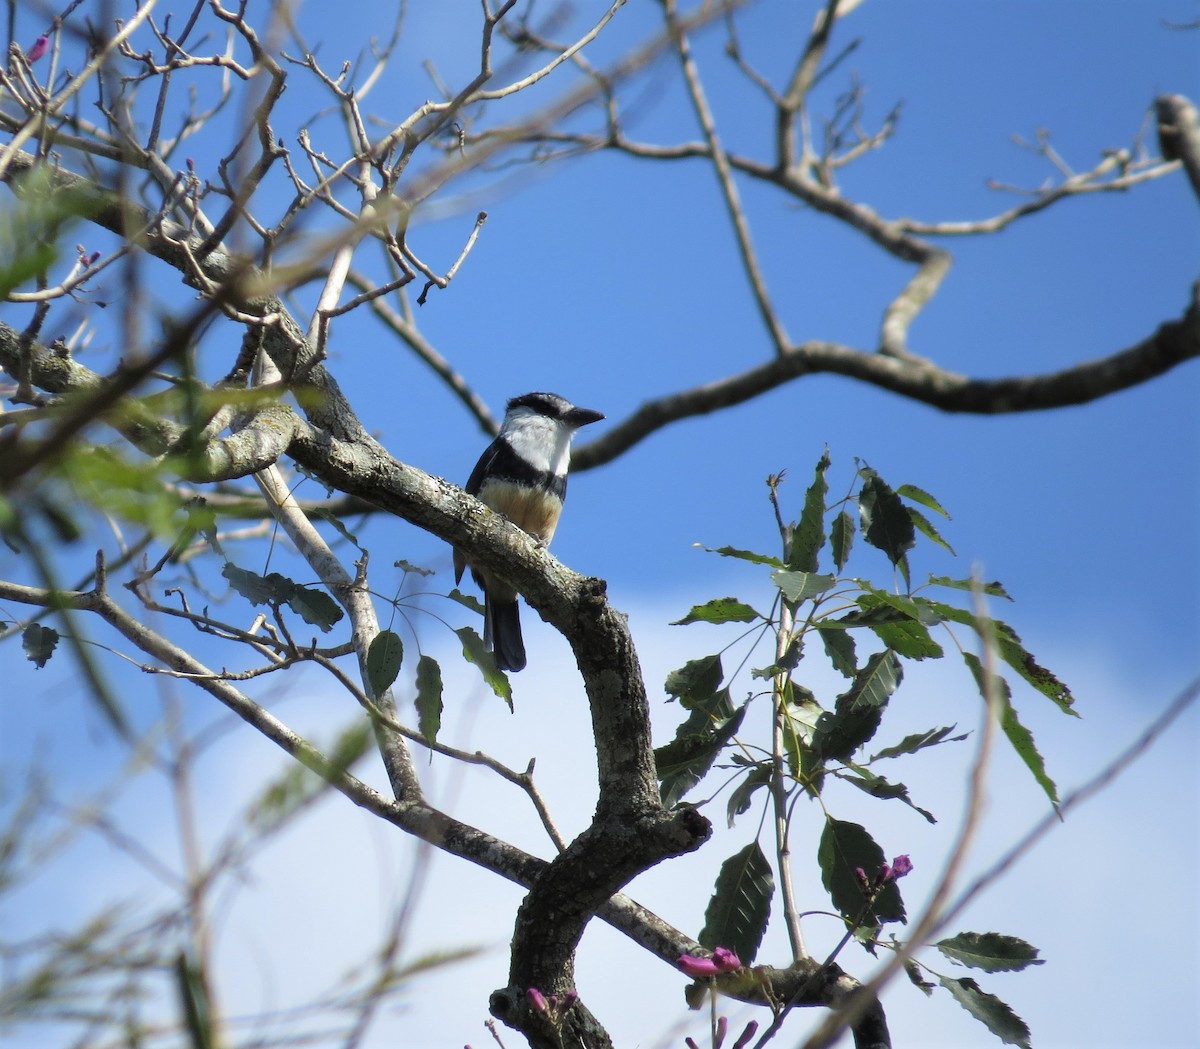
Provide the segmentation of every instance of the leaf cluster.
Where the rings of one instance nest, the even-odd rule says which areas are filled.
[[[827,450],[817,463],[797,520],[788,520],[779,502],[780,475],[768,481],[781,546],[776,554],[725,546],[709,552],[752,564],[772,598],[769,606],[726,595],[693,607],[677,624],[745,625],[738,641],[771,642],[773,659],[749,674],[768,685],[734,699],[735,674],[726,675],[721,652],[691,661],[668,676],[665,690],[687,712],[673,739],[656,750],[662,799],[675,806],[720,769],[729,823],[761,806],[758,836],[722,865],[700,937],[702,945],[733,947],[745,963],[754,959],[770,919],[777,878],[788,878],[795,800],[805,796],[819,803],[825,820],[815,857],[824,889],[844,926],[843,946],[852,936],[874,954],[883,924],[907,921],[899,880],[910,864],[888,865],[885,852],[865,826],[835,816],[831,784],[845,784],[882,801],[901,801],[932,824],[936,817],[911,798],[907,786],[880,773],[881,765],[968,737],[953,725],[933,726],[871,751],[910,664],[959,655],[985,706],[1052,805],[1058,806],[1058,791],[1030,734],[1018,717],[1007,674],[1023,681],[1065,713],[1074,714],[1071,691],[1027,650],[1014,629],[983,610],[984,598],[1011,599],[1001,583],[933,574],[915,586],[911,558],[921,543],[955,553],[938,528],[950,516],[936,497],[911,483],[893,487],[875,469],[859,461],[845,496],[831,499],[828,476],[831,460]],[[1035,948],[1003,934],[963,932],[936,945],[950,960],[992,972],[1037,964]],[[941,979],[941,985],[1002,1039],[1027,1045],[1028,1031],[1007,1006],[968,980]],[[809,653],[818,653],[846,683],[834,696],[820,697],[800,677]],[[858,540],[865,556],[883,554],[890,577],[884,586],[850,570]],[[769,701],[771,739],[761,740],[742,735],[751,706]],[[778,828],[767,848],[759,841],[768,826]]]

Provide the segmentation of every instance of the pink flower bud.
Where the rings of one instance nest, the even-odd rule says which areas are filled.
[[[912,862],[907,854],[903,854],[893,858],[892,869],[893,878],[899,878],[904,876],[911,872],[913,868]]]
[[[37,38],[33,44],[26,52],[26,60],[31,64],[36,62],[46,54],[49,46],[48,36],[42,35]]]
[[[702,958],[689,955],[682,955],[677,962],[678,967],[687,975],[695,979],[701,979],[714,976],[720,971],[716,962],[709,958]]]
[[[758,1022],[753,1020],[748,1022],[747,1026],[734,1044],[732,1049],[745,1049],[754,1037],[758,1029]]]
[[[546,998],[539,989],[530,987],[527,991],[527,997],[533,1009],[538,1012],[545,1014],[548,1010],[548,1004]]]
[[[719,971],[726,972],[738,969],[742,967],[742,963],[736,954],[728,948],[719,946],[713,950],[713,960]]]

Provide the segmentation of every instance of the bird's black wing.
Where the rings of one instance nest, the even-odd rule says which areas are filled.
[[[502,449],[506,450],[507,446],[498,436],[484,451],[471,473],[464,490],[473,495],[478,495],[484,479],[491,471],[492,466]]]

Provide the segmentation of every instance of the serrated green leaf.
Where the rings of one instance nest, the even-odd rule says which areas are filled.
[[[977,589],[986,595],[1000,597],[1011,601],[1012,599],[999,581],[983,582],[971,578],[963,579],[954,579],[950,577],[930,575],[928,582],[932,585],[972,592]]]
[[[1038,664],[1032,655],[1023,645],[1020,638],[1009,625],[997,620],[992,620],[998,652],[1003,660],[1040,693],[1049,698],[1065,713],[1079,716],[1073,708],[1074,698],[1069,689],[1051,672]]]
[[[1079,716],[1073,708],[1074,698],[1067,686],[1048,670],[1040,666],[1022,644],[1021,640],[1012,627],[1002,621],[988,617],[981,620],[969,611],[939,602],[927,601],[926,605],[944,619],[969,626],[977,632],[991,637],[1001,658],[1040,693],[1049,698],[1065,713],[1075,716]]]
[[[818,566],[818,555],[826,540],[824,525],[825,501],[828,490],[825,474],[831,462],[827,448],[815,467],[813,480],[807,490],[800,520],[793,529],[789,545],[788,568],[805,573],[816,573]]]
[[[860,515],[863,522],[863,536],[868,543],[884,552],[892,563],[898,567],[905,558],[906,552],[915,545],[915,529],[906,507],[895,493],[872,468],[864,465],[858,472],[863,479],[858,498]]]
[[[948,519],[951,516],[934,496],[917,486],[909,484],[903,484],[896,489],[897,495],[919,503]]]
[[[802,572],[780,569],[772,572],[769,576],[790,603],[797,604],[826,592],[836,586],[837,580],[834,575]]]
[[[727,546],[718,548],[700,547],[706,551],[725,557],[730,557],[747,561],[756,564],[767,565],[778,568],[784,568],[784,562],[777,557]]]
[[[847,563],[853,544],[856,526],[852,515],[843,509],[835,518],[831,530],[831,543],[834,562],[837,569],[841,571]]]
[[[867,706],[874,708],[883,707],[902,681],[903,671],[895,657],[889,652],[879,652],[871,655],[864,666],[855,677],[854,682],[850,690],[838,697],[838,703],[857,708]]]
[[[956,553],[951,545],[941,535],[933,524],[919,510],[908,506],[907,511],[915,527],[923,534],[932,541],[945,549],[953,555]]]
[[[727,823],[730,828],[734,827],[735,818],[749,810],[754,794],[761,788],[767,785],[770,781],[772,770],[769,764],[763,764],[755,767],[743,778],[731,794],[727,804]]]
[[[61,636],[57,630],[38,623],[30,623],[22,633],[22,645],[26,658],[35,664],[38,669],[43,668],[52,656]]]
[[[345,615],[334,599],[325,592],[312,588],[295,585],[286,601],[287,605],[307,623],[319,627],[323,632],[327,632]]]
[[[996,933],[963,932],[939,941],[935,945],[946,957],[959,964],[989,972],[1008,971],[1020,971],[1032,965],[1044,965],[1044,960],[1038,958],[1038,949],[1022,939],[1014,936]]]
[[[868,795],[883,800],[899,800],[908,805],[931,824],[936,824],[937,820],[929,811],[915,804],[910,797],[907,786],[902,783],[894,783],[860,765],[852,765],[845,770],[835,774],[838,778],[856,787]]]
[[[828,818],[819,844],[818,859],[822,874],[822,882],[835,907],[848,923],[858,922],[867,905],[867,896],[854,870],[861,868],[871,879],[885,862],[884,852],[867,831],[859,824]],[[870,931],[886,921],[906,922],[905,908],[896,883],[891,881],[879,894],[868,910],[862,928]]]
[[[739,729],[746,710],[745,705],[734,710],[728,698],[728,690],[723,690],[711,697],[711,709],[707,710],[697,707],[679,728],[674,740],[654,751],[663,807],[670,808],[703,779],[724,747]]]
[[[496,667],[494,658],[491,652],[487,651],[479,634],[470,627],[464,627],[454,631],[460,640],[464,658],[478,669],[485,682],[498,697],[504,700],[512,711],[513,707],[510,683],[506,675]]]
[[[823,759],[848,760],[855,751],[873,737],[879,726],[886,703],[901,682],[903,674],[900,664],[889,650],[872,654],[866,663],[856,675],[851,688],[837,698],[834,711],[821,720],[812,744]]]
[[[720,685],[723,675],[721,656],[717,654],[690,661],[680,668],[669,673],[664,684],[664,689],[668,694],[681,700],[685,706],[697,700],[712,695]]]
[[[376,698],[382,696],[396,680],[402,663],[403,653],[403,643],[399,635],[390,630],[381,630],[371,642],[367,655],[367,675],[372,694]]]
[[[995,996],[983,991],[973,979],[965,978],[961,980],[941,977],[940,982],[969,1013],[981,1022],[1004,1043],[1018,1046],[1022,1049],[1032,1049],[1030,1041],[1031,1032],[1022,1019],[1005,1003]]]
[[[946,742],[954,742],[966,740],[969,736],[969,732],[952,737],[948,735],[957,726],[949,726],[909,735],[893,746],[885,748],[873,755],[869,760],[873,762],[880,759],[893,758],[903,755],[914,753],[924,748]]]
[[[858,671],[855,642],[851,634],[846,629],[824,629],[818,624],[820,634],[825,650],[835,669],[845,677],[853,678]]]
[[[732,597],[712,599],[704,604],[694,606],[684,618],[673,622],[669,625],[686,625],[698,622],[717,624],[732,622],[750,622],[763,617],[752,607]]]
[[[418,729],[425,738],[434,742],[441,727],[443,682],[439,664],[430,656],[422,655],[418,662],[416,678],[417,690],[415,704],[418,714]]]
[[[1037,749],[1032,733],[1022,725],[1011,702],[1011,691],[1006,681],[998,675],[994,675],[992,688],[998,703],[1001,728],[1010,744],[1047,795],[1052,805],[1057,809],[1059,801],[1056,785],[1046,771],[1044,760]],[[963,658],[971,672],[982,695],[986,698],[985,675],[981,661],[974,654],[963,652]]]
[[[745,965],[752,964],[767,926],[774,889],[774,881],[770,865],[756,841],[727,859],[723,864],[716,880],[714,892],[706,910],[704,927],[698,938],[700,944],[710,949],[723,946],[733,950]]]

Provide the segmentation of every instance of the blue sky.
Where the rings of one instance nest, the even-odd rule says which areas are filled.
[[[793,509],[823,445],[832,449],[836,491],[859,456],[894,484],[915,483],[937,495],[954,516],[944,531],[960,556],[923,559],[914,569],[1002,579],[1017,603],[996,610],[1076,693],[1082,721],[1065,718],[1025,689],[1014,698],[1064,792],[1096,772],[1197,674],[1200,631],[1200,371],[1194,362],[1151,383],[1076,409],[993,418],[952,416],[837,377],[809,377],[744,406],[660,431],[609,466],[576,475],[553,552],[572,568],[608,579],[613,604],[630,613],[661,738],[670,738],[678,712],[661,701],[664,673],[717,645],[703,627],[667,628],[694,603],[726,592],[761,600],[764,583],[746,568],[700,553],[694,543],[767,549],[773,529],[763,479],[787,468]],[[494,408],[526,389],[553,389],[618,421],[647,398],[722,378],[771,354],[738,265],[712,172],[698,161],[662,166],[601,155],[508,174],[499,190],[440,210],[412,236],[417,251],[443,270],[457,255],[480,206],[490,220],[455,281],[417,313],[423,331]],[[1163,26],[1196,18],[1194,3],[875,3],[849,15],[835,45],[863,41],[823,92],[827,104],[854,70],[866,86],[868,127],[904,100],[897,137],[845,173],[842,187],[884,214],[932,220],[986,218],[1013,203],[986,180],[1036,186],[1053,171],[1010,139],[1048,128],[1057,151],[1079,170],[1133,140],[1156,93],[1200,94],[1200,35]],[[1039,945],[1048,964],[1020,975],[980,978],[1030,1023],[1036,1047],[1197,1045],[1200,923],[1190,876],[1200,865],[1199,723],[1194,710],[1114,787],[1071,817],[972,909],[960,927],[1011,932]],[[954,270],[910,333],[914,351],[967,374],[993,376],[1057,368],[1122,349],[1184,312],[1200,246],[1197,201],[1179,173],[1124,193],[1071,199],[994,237],[953,241]],[[328,803],[266,854],[227,911],[219,949],[236,1009],[281,1005],[341,971],[380,924],[412,864],[413,849],[344,804]],[[833,221],[743,184],[744,200],[772,293],[791,336],[874,346],[881,311],[910,274]],[[485,748],[518,768],[537,755],[540,783],[566,828],[581,828],[594,802],[586,710],[565,644],[525,612],[531,666],[515,683],[515,716],[448,669],[447,720],[454,742]],[[414,983],[406,1014],[387,1018],[370,1045],[485,1045],[486,993],[504,983],[516,890],[446,857],[435,858],[410,953],[470,943],[490,948],[473,963]],[[458,404],[399,343],[361,316],[335,323],[330,365],[368,426],[396,456],[441,476],[465,480],[485,439]],[[11,647],[1,741],[10,789],[35,749],[48,757],[65,794],[100,782],[117,761],[65,660],[35,673]],[[579,989],[623,1045],[682,1045],[682,978],[604,929],[590,929],[579,954]],[[866,820],[890,854],[908,850],[918,867],[905,886],[911,912],[930,889],[960,812],[971,743],[905,766],[901,777],[941,819],[939,827],[838,796],[839,815]],[[418,60],[432,53],[443,78],[460,84],[477,60],[475,2],[411,6],[395,70],[368,103],[398,119],[431,93]],[[49,868],[3,919],[27,933],[49,915],[130,892],[128,867],[94,842]],[[694,935],[719,862],[754,834],[749,820],[701,851],[638,879],[630,893]],[[235,729],[200,766],[209,837],[281,763],[270,746]],[[432,767],[433,794],[467,819],[544,852],[531,811],[486,776]],[[886,999],[897,1045],[981,1046],[999,1044],[946,997],[928,1003],[913,987],[893,985]],[[767,137],[764,109],[723,57],[720,31],[695,46],[726,146],[760,152]],[[897,699],[892,737],[937,723],[977,727],[967,677],[918,667]],[[1020,767],[998,753],[975,871],[1045,813],[1044,800]],[[770,76],[784,75],[810,23],[815,4],[755,4],[738,19],[745,56]],[[667,58],[631,85],[640,102],[630,133],[669,143],[699,137]],[[379,5],[347,0],[332,25],[314,3],[300,8],[301,25],[331,64],[383,28]],[[366,527],[381,592],[395,556],[441,569],[430,587],[450,587],[444,546],[397,520]],[[297,725],[320,734],[352,715],[347,702],[309,675],[284,698],[261,692]],[[131,788],[118,811],[177,863],[162,796]],[[633,0],[588,55],[611,60],[652,26],[656,6]],[[158,710],[147,678],[110,668],[131,708]],[[429,623],[420,641],[453,667],[453,646]],[[786,947],[777,921],[759,960],[783,962]],[[801,896],[824,905],[814,870],[803,869]],[[284,97],[292,115],[316,108],[297,87]],[[199,695],[186,698],[192,718],[216,718]],[[858,976],[872,972],[868,957],[841,959]],[[837,935],[814,921],[815,944]],[[814,667],[813,688],[836,687]],[[6,578],[16,556],[0,549]]]

